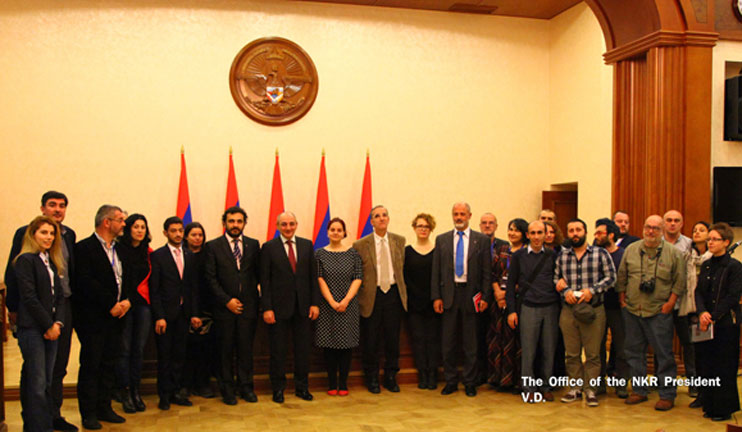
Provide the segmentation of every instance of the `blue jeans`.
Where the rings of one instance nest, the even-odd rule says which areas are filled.
[[[134,305],[124,318],[122,340],[121,354],[116,366],[116,383],[118,388],[138,388],[141,380],[141,375],[143,360],[144,349],[152,329],[152,319],[151,310],[149,305]]]
[[[54,406],[51,394],[51,385],[57,348],[57,342],[44,339],[42,331],[32,328],[18,328],[17,333],[19,347],[22,353],[23,361],[21,376],[21,394],[22,416],[24,423],[24,430],[36,432],[51,432],[53,429],[52,425]]]
[[[658,379],[658,391],[661,399],[672,400],[676,399],[677,391],[675,386],[665,386],[665,377],[676,378],[677,370],[673,352],[673,315],[660,313],[650,317],[640,317],[629,312],[624,307],[623,311],[625,334],[624,348],[632,379],[640,379],[647,376],[647,344],[651,345],[658,361],[655,370],[655,375]],[[648,392],[647,386],[632,382],[632,391],[642,396],[646,396]]]

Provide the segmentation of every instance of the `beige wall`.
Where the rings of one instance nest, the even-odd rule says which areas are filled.
[[[148,216],[158,245],[163,241],[159,226],[175,209],[181,144],[186,149],[193,218],[204,223],[210,238],[220,231],[219,217],[224,205],[228,149],[233,146],[240,200],[250,216],[246,233],[265,240],[274,150],[280,149],[285,203],[300,219],[299,235],[311,236],[320,154],[325,147],[332,216],[344,217],[354,238],[366,148],[370,149],[374,200],[390,208],[393,230],[412,238],[409,221],[417,211],[430,211],[440,220],[438,233],[450,228],[450,205],[457,200],[469,200],[476,219],[484,211],[496,211],[502,223],[497,235],[505,237],[505,220],[520,216],[532,219],[540,207],[540,192],[554,183],[579,182],[581,215],[589,222],[610,211],[610,68],[602,64],[604,44],[597,20],[583,3],[551,21],[367,7],[275,1],[211,1],[206,9],[195,1],[106,3],[99,1],[12,1],[0,2],[0,133],[3,210],[0,214],[0,257],[6,257],[12,231],[35,216],[40,195],[47,189],[65,190],[71,201],[66,222],[82,236],[90,235],[94,211],[105,201]],[[233,57],[249,41],[271,35],[286,37],[302,46],[314,60],[320,77],[319,95],[311,111],[297,123],[279,128],[265,127],[245,117],[230,98],[227,76]]]

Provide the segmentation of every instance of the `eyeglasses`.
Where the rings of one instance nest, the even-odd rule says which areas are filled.
[[[662,227],[660,226],[658,226],[644,225],[644,230],[647,231],[661,231]]]
[[[724,239],[716,237],[708,237],[708,242],[720,242],[724,240]]]
[[[428,225],[416,225],[415,228],[418,229],[430,229],[430,226]]]

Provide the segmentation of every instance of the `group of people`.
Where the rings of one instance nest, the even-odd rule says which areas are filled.
[[[689,387],[696,398],[690,407],[702,407],[707,417],[720,421],[739,409],[736,380],[739,328],[736,320],[742,288],[742,265],[726,253],[734,237],[728,225],[699,222],[693,228],[693,240],[680,234],[684,220],[677,210],[645,219],[643,240],[629,235],[629,215],[624,212],[596,221],[593,245],[587,243],[588,226],[580,219],[570,220],[565,241],[553,211],[544,210],[534,222],[514,218],[508,225],[508,241],[496,238],[497,220],[493,213],[482,214],[479,233],[471,228],[471,207],[463,201],[452,205],[452,229],[431,239],[437,221],[430,214],[420,213],[411,220],[416,241],[408,246],[403,236],[389,232],[389,212],[384,206],[374,206],[369,217],[374,232],[348,245],[345,221],[333,217],[326,226],[330,245],[316,250],[310,240],[296,236],[298,221],[292,212],[281,212],[276,221],[278,236],[262,245],[243,234],[248,216],[239,206],[226,209],[221,218],[225,233],[206,243],[204,226],[171,216],[162,223],[167,244],[153,251],[149,223],[141,213],[128,215],[118,206],[102,205],[96,213],[94,234],[77,243],[74,231],[63,224],[68,202],[64,194],[50,190],[42,196],[41,215],[16,231],[6,273],[7,304],[24,360],[21,375],[21,402],[25,431],[78,430],[61,416],[62,392],[73,326],[81,344],[77,391],[83,428],[101,429],[101,422],[124,423],[110,403],[114,397],[128,414],[147,409],[139,391],[144,348],[153,329],[157,348],[157,389],[161,411],[173,404],[191,406],[190,394],[214,398],[209,379],[216,376],[223,403],[235,406],[238,396],[249,403],[258,402],[253,383],[253,344],[259,320],[269,326],[272,401],[283,404],[289,339],[293,341],[294,396],[311,402],[308,378],[312,342],[325,353],[329,396],[347,396],[352,350],[360,345],[366,387],[371,393],[398,392],[401,321],[407,317],[420,389],[437,389],[441,364],[445,383],[441,395],[455,393],[461,381],[467,396],[475,396],[479,385],[487,383],[499,390],[518,391],[552,401],[555,387],[567,388],[560,401],[567,403],[585,398],[588,406],[597,406],[608,377],[616,377],[615,391],[628,405],[647,401],[649,386],[629,378],[646,377],[646,345],[652,345],[660,399],[654,407],[660,411],[672,409],[677,385],[663,378],[677,376],[672,344],[674,328],[681,340],[687,377],[720,378],[721,387]],[[713,327],[713,338],[694,344],[691,340],[691,322],[698,333]],[[461,377],[457,366],[460,351],[464,353]],[[610,333],[610,352],[607,356],[607,329]]]

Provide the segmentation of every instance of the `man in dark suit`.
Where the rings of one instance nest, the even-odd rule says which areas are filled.
[[[311,241],[294,235],[298,224],[295,215],[290,212],[284,212],[277,217],[277,227],[281,234],[263,245],[261,251],[261,301],[264,321],[269,325],[270,343],[270,376],[273,392],[273,402],[283,403],[284,399],[283,392],[286,386],[285,365],[289,330],[293,334],[294,350],[294,375],[295,393],[299,398],[310,401],[314,398],[308,390],[309,361],[312,337],[311,322],[319,316],[320,293],[317,278],[317,266]]]
[[[356,241],[353,245],[360,255],[363,266],[363,282],[358,294],[361,318],[360,326],[362,349],[362,362],[368,390],[372,393],[380,393],[378,348],[383,337],[384,343],[384,387],[391,392],[399,392],[399,387],[396,381],[396,375],[399,369],[399,340],[401,321],[403,315],[407,309],[407,294],[403,273],[405,238],[387,231],[390,218],[387,210],[384,206],[378,205],[371,209],[371,222],[374,232]]]
[[[258,315],[259,297],[258,288],[260,251],[258,241],[242,235],[247,219],[245,211],[239,207],[231,207],[224,211],[222,221],[226,234],[208,242],[205,270],[206,278],[214,297],[214,322],[220,359],[220,385],[224,404],[236,405],[233,353],[237,350],[237,379],[241,398],[249,402],[257,402],[253,381],[253,345]]]
[[[177,217],[169,217],[164,223],[164,234],[168,240],[167,244],[151,254],[151,275],[149,281],[150,297],[152,313],[155,324],[156,341],[158,354],[158,377],[157,384],[160,400],[158,406],[161,410],[169,410],[171,402],[183,406],[193,405],[185,396],[180,395],[182,371],[186,353],[186,339],[190,324],[196,329],[201,326],[198,310],[198,298],[196,266],[193,254],[182,246],[184,232],[183,221]]]
[[[98,210],[95,217],[95,233],[75,245],[76,274],[73,289],[73,317],[80,342],[80,363],[77,388],[79,407],[84,429],[101,429],[100,421],[115,423],[122,423],[126,420],[115,413],[111,407],[111,394],[114,379],[113,372],[120,350],[123,325],[121,319],[128,311],[131,306],[123,286],[124,269],[116,251],[116,239],[125,225],[124,214],[120,208],[112,205],[103,205]]]
[[[431,280],[431,297],[434,302],[435,311],[442,314],[442,341],[443,361],[446,384],[441,393],[447,395],[457,391],[458,383],[457,356],[457,340],[461,339],[464,356],[463,380],[467,396],[476,396],[477,364],[476,315],[477,311],[485,310],[492,299],[492,288],[490,284],[490,242],[488,237],[470,229],[471,212],[469,204],[461,202],[454,204],[452,212],[455,229],[437,236],[433,259],[433,268]],[[459,335],[457,326],[460,318],[461,328]]]
[[[619,228],[620,232],[618,237],[616,240],[616,245],[623,248],[627,248],[630,244],[640,240],[639,237],[634,236],[629,234],[629,229],[630,221],[629,214],[623,210],[619,210],[614,213],[613,217],[613,221]]]
[[[73,329],[71,308],[67,304],[62,309],[64,313],[63,320],[65,324],[58,339],[57,351],[52,378],[51,390],[53,403],[53,426],[55,430],[67,432],[75,432],[79,429],[65,420],[61,415],[61,406],[63,402],[63,381],[68,363]],[[65,219],[68,200],[65,194],[55,191],[48,191],[41,196],[41,213],[53,219],[60,225],[62,238],[62,251],[66,266],[65,271],[65,277],[60,280],[64,295],[63,302],[68,303],[72,292],[71,287],[71,279],[74,274],[74,247],[76,240],[76,234],[72,229],[62,223]],[[17,229],[13,238],[12,246],[5,272],[8,314],[11,327],[15,327],[19,300],[18,284],[13,267],[12,261],[20,252],[27,224]]]

